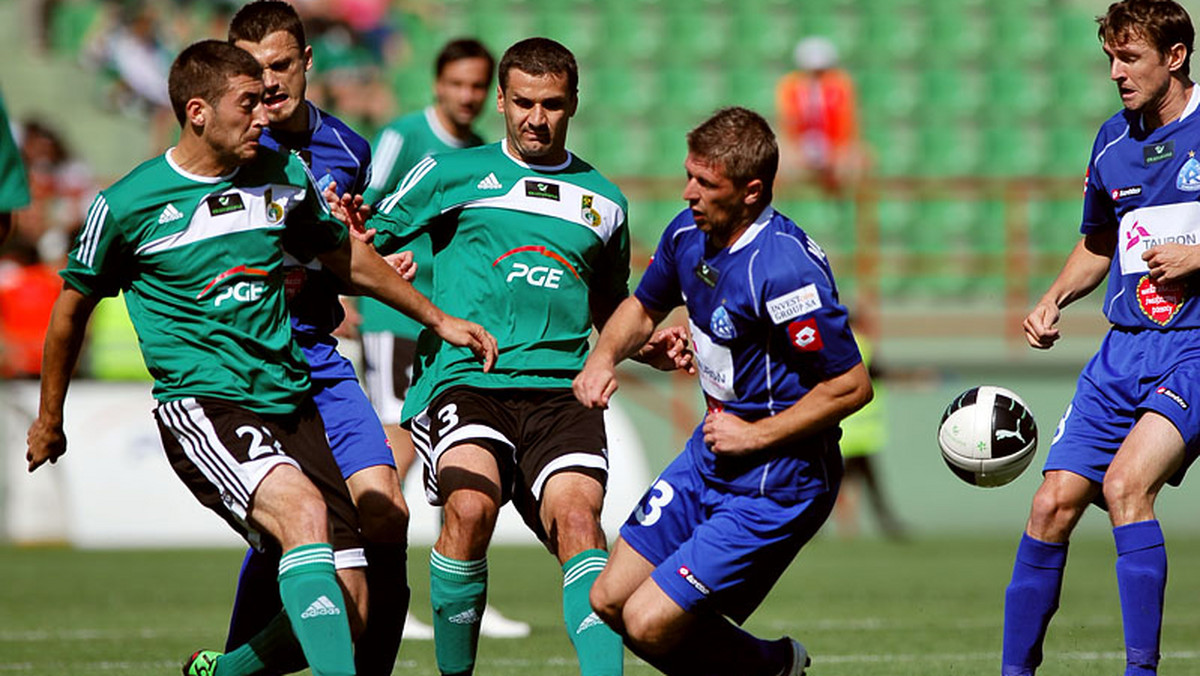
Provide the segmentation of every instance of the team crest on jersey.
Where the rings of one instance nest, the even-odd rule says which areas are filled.
[[[1139,281],[1137,289],[1137,298],[1140,309],[1150,320],[1161,326],[1165,326],[1172,321],[1184,304],[1187,296],[1184,284],[1178,282],[1156,283],[1150,279],[1149,275],[1144,275]]]
[[[726,340],[730,340],[736,336],[736,330],[729,314],[724,305],[722,305],[713,312],[710,322],[711,328],[714,334],[719,337]]]
[[[593,206],[594,196],[589,194],[583,194],[581,202],[581,216],[585,223],[592,227],[598,227],[601,223],[601,218],[600,214]]]
[[[1189,157],[1181,169],[1177,177],[1176,185],[1179,190],[1189,192],[1193,192],[1200,191],[1200,162],[1195,159],[1195,151],[1189,151]]]

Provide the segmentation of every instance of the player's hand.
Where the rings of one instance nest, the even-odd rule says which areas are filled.
[[[383,257],[402,278],[410,282],[415,278],[418,268],[412,251],[406,250]]]
[[[496,360],[498,353],[498,343],[492,334],[476,323],[445,314],[443,319],[430,327],[441,338],[452,345],[469,348],[483,363],[484,372],[490,371]]]
[[[348,193],[338,196],[336,182],[331,182],[324,190],[322,194],[328,205],[333,216],[346,225],[351,236],[370,245],[376,232],[374,228],[366,229],[366,223],[371,214],[371,207],[363,203],[362,195],[352,195]]]
[[[743,456],[763,448],[765,444],[758,433],[755,424],[741,419],[734,415],[723,412],[709,411],[705,417],[702,429],[705,443],[714,454],[721,456]]]
[[[1164,283],[1178,281],[1200,269],[1200,246],[1171,243],[1152,247],[1141,254],[1143,259],[1148,265],[1150,278],[1157,283]]]
[[[1061,337],[1059,330],[1056,325],[1060,317],[1060,311],[1056,304],[1048,301],[1042,301],[1033,309],[1023,322],[1024,333],[1030,346],[1037,349],[1049,349]]]
[[[696,370],[692,352],[689,348],[689,336],[686,328],[682,326],[674,326],[661,329],[655,332],[647,342],[633,358],[638,361],[663,371],[678,370],[684,370],[690,374],[695,374]]]
[[[52,464],[66,452],[66,437],[61,423],[53,423],[39,416],[30,427],[27,434],[27,449],[26,458],[28,462],[28,471],[32,472],[48,461]]]
[[[572,383],[572,389],[578,401],[587,408],[595,408],[606,409],[613,394],[618,388],[614,365],[599,359],[589,358],[585,363],[583,370],[575,377]]]

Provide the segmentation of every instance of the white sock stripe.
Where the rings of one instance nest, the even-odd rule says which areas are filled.
[[[316,566],[327,567],[335,570],[334,558],[331,551],[327,557],[303,558],[298,558],[281,560],[278,571],[280,575],[287,573],[298,567],[307,566]]]
[[[293,567],[299,565],[322,563],[333,565],[335,560],[335,555],[330,545],[325,544],[314,548],[306,549],[302,551],[291,551],[283,555],[280,560],[280,569],[282,570],[286,567]]]
[[[472,574],[485,573],[487,570],[487,558],[470,561],[461,561],[449,558],[433,550],[430,558],[431,566],[446,572],[460,574]]]
[[[581,578],[593,573],[597,574],[602,571],[606,563],[605,559],[595,558],[597,559],[589,559],[575,566],[564,574],[563,586],[564,588],[576,582]]]

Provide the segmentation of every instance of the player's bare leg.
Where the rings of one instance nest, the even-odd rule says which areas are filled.
[[[1148,411],[1140,418],[1122,444],[1104,478],[1103,493],[1109,509],[1117,552],[1116,569],[1122,612],[1127,661],[1125,675],[1132,676],[1157,673],[1167,570],[1167,558],[1162,531],[1154,513],[1155,500],[1163,485],[1183,464],[1186,451],[1184,440],[1172,422],[1160,414]]]
[[[397,470],[387,465],[376,465],[360,470],[347,478],[347,486],[357,508],[368,563],[365,580],[369,590],[369,602],[366,615],[366,626],[356,642],[355,661],[359,676],[387,675],[392,672],[402,637],[410,596],[407,580],[407,539],[409,511],[401,491]]]
[[[431,597],[435,635],[435,653],[441,674],[469,674],[473,672],[478,641],[480,623],[486,602],[487,586],[486,552],[494,529],[501,501],[500,472],[495,459],[487,449],[474,444],[463,444],[447,450],[439,459],[438,482],[445,500],[443,528],[431,554]]]
[[[576,472],[564,471],[550,476],[543,488],[540,509],[542,523],[548,535],[546,546],[559,560],[563,573],[563,615],[568,635],[576,650],[582,676],[615,676],[623,673],[623,650],[620,637],[607,626],[592,610],[589,598],[590,590],[608,560],[606,539],[600,521],[605,488],[596,478]]]

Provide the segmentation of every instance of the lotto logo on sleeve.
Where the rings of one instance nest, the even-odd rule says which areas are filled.
[[[797,350],[803,352],[815,352],[823,349],[823,342],[815,318],[793,322],[788,325],[788,332],[792,346]]]

